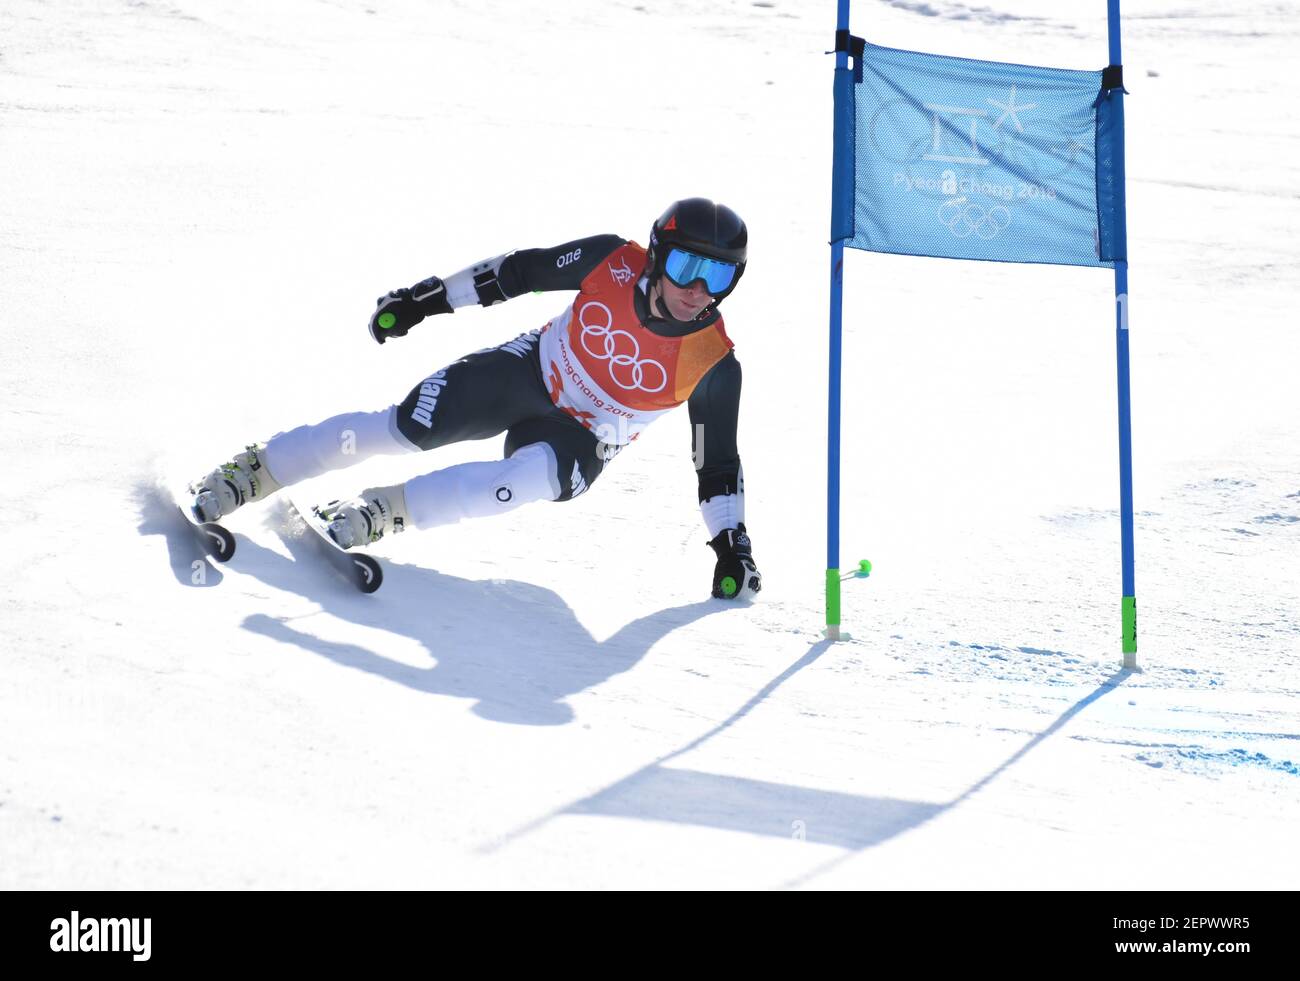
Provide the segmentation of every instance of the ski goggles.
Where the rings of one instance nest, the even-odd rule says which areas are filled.
[[[665,273],[675,285],[684,288],[701,279],[708,293],[716,297],[727,292],[735,282],[738,268],[737,264],[695,254],[680,248],[673,248],[668,251],[664,266]]]

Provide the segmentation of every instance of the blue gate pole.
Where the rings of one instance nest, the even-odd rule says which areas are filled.
[[[1132,467],[1129,336],[1129,304],[1125,204],[1123,87],[1119,86],[1108,91],[1117,132],[1114,174],[1120,206],[1116,209],[1115,242],[1118,258],[1115,262],[1117,373],[1119,409],[1121,553],[1122,557],[1122,590],[1121,609],[1123,668],[1137,669],[1137,645]],[[1121,66],[1120,17],[1119,0],[1108,0],[1109,65]]]
[[[847,50],[837,50],[835,63],[834,114],[834,155],[832,183],[831,259],[830,274],[827,494],[826,625],[825,637],[830,641],[841,640],[839,548],[840,530],[840,484],[842,315],[843,259],[844,247],[841,229],[844,181],[852,181],[850,142],[846,147],[846,137],[851,138],[851,118],[844,118],[852,109]],[[846,36],[848,31],[850,0],[838,0],[837,28],[838,36]]]

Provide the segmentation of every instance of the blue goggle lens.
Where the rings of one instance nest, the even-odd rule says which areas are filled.
[[[737,264],[694,254],[679,248],[672,248],[667,255],[664,268],[669,279],[678,286],[684,288],[698,280],[703,280],[706,290],[712,295],[716,296],[727,291],[735,281],[737,270]]]

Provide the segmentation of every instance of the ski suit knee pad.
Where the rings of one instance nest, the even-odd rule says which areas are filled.
[[[338,415],[314,425],[305,425],[276,435],[267,441],[264,453],[266,465],[275,479],[282,485],[292,484],[331,471],[351,466],[376,455],[413,452],[419,449],[396,429],[395,407],[391,407],[373,412],[355,412]]]
[[[556,479],[556,465],[553,451],[545,443],[535,443],[520,448],[506,460],[466,463],[414,478],[405,484],[405,499],[413,526],[421,529],[456,523],[461,520],[505,513],[529,502],[555,500],[562,494]]]

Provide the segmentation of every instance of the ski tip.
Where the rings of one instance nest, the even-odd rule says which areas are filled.
[[[370,594],[379,589],[383,581],[382,565],[372,556],[356,551],[343,549],[329,537],[326,522],[318,506],[307,506],[290,498],[288,502],[289,510],[301,520],[309,533],[308,538],[314,542],[319,554],[326,558],[337,572],[348,579],[362,593]]]
[[[217,524],[211,523],[204,523],[199,525],[211,544],[211,555],[214,560],[224,563],[229,561],[235,553],[236,541],[232,533],[227,529]]]
[[[364,593],[373,593],[379,589],[382,584],[383,578],[382,568],[376,560],[366,555],[354,555],[350,557],[353,563],[358,588]]]

